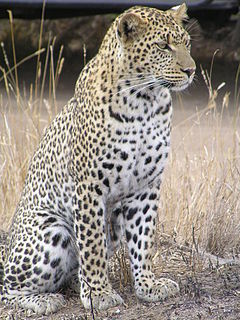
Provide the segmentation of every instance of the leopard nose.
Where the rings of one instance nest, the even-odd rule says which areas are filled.
[[[190,68],[182,69],[181,67],[181,71],[187,74],[188,77],[190,78],[192,75],[193,74],[195,73],[195,68]]]

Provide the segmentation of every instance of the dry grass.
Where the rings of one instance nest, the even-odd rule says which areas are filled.
[[[236,254],[239,250],[240,240],[239,236],[240,230],[240,132],[239,109],[228,108],[228,94],[225,95],[222,105],[216,104],[217,90],[210,89],[209,103],[206,108],[193,114],[190,119],[174,126],[172,139],[173,144],[169,167],[164,180],[160,208],[160,225],[164,232],[171,233],[178,243],[194,245],[196,250],[205,250],[220,256]]]

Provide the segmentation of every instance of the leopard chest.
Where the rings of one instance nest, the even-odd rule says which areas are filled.
[[[108,144],[108,149],[101,162],[104,178],[103,182],[107,188],[106,192],[112,199],[117,200],[126,196],[131,193],[135,192],[154,182],[158,183],[165,166],[167,157],[169,152],[170,142],[171,120],[171,111],[168,104],[168,112],[158,113],[151,112],[139,116],[126,123],[121,123],[118,127],[116,124],[111,127],[111,138]]]

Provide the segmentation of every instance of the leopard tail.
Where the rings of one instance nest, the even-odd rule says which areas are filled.
[[[3,275],[4,269],[3,271],[4,263],[6,258],[6,254],[8,239],[8,233],[2,230],[0,230],[0,288],[3,284]]]

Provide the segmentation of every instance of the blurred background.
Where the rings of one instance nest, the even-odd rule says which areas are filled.
[[[74,84],[83,65],[96,54],[102,40],[110,24],[119,13],[133,5],[138,4],[154,6],[164,10],[184,1],[164,1],[160,0],[146,1],[112,1],[74,0],[70,1],[56,0],[47,0],[43,6],[43,1],[15,0],[10,1],[0,0],[0,40],[1,44],[0,53],[0,65],[6,69],[6,56],[10,66],[14,66],[14,58],[11,28],[8,10],[12,10],[14,34],[15,55],[18,62],[32,54],[40,48],[47,48],[49,44],[53,46],[54,65],[55,69],[59,58],[63,62],[58,83],[60,90],[58,94],[65,95],[69,92],[71,97],[74,88]],[[188,6],[188,13],[190,18],[187,25],[192,38],[192,54],[198,65],[197,76],[197,86],[193,89],[196,96],[200,92],[200,88],[204,86],[200,66],[209,70],[214,54],[214,73],[212,79],[214,85],[219,85],[222,80],[226,83],[225,89],[230,92],[234,86],[240,58],[240,33],[239,0],[198,0],[196,1],[185,1]],[[42,69],[46,58],[47,50],[39,56],[35,56],[18,67],[18,73],[20,89],[27,88],[33,83],[36,75],[37,62],[42,61]],[[43,76],[41,69],[37,70],[39,77]],[[45,20],[43,26],[41,23],[43,16]],[[2,80],[0,86],[4,85]]]

